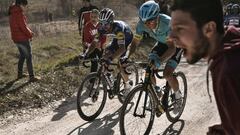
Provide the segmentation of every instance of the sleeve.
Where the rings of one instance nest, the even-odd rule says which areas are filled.
[[[119,46],[125,45],[125,34],[122,32],[118,32],[116,35],[117,42]]]
[[[106,38],[107,40],[106,35],[102,35],[100,38],[100,43],[103,48],[105,48],[103,46],[106,42]]]
[[[141,39],[142,41],[143,36],[143,32],[144,32],[143,28],[143,24],[139,21],[136,27],[136,35],[135,33],[134,38],[140,41]]]
[[[28,28],[26,20],[24,15],[22,14],[24,13],[21,13],[17,15],[17,19],[19,26],[21,30],[29,39],[32,38],[33,35],[31,30]]]
[[[83,35],[84,38],[83,41],[85,45],[87,44],[91,44],[92,40],[90,28],[88,27],[84,27],[83,30],[84,37]]]
[[[226,76],[222,79],[224,79],[220,89],[221,93],[222,91],[221,96],[219,93],[219,97],[220,95],[222,99],[221,99],[224,104],[225,102],[225,106],[218,107],[219,109],[220,110],[221,108],[222,111],[219,111],[223,120],[224,119],[225,122],[226,120],[232,123],[229,123],[229,125],[225,125],[227,128],[230,124],[234,125],[234,131],[235,129],[236,133],[240,133],[240,120],[239,122],[240,116],[240,107],[239,109],[240,103],[240,81],[239,68],[236,70],[235,70],[228,74],[227,72]],[[235,65],[233,62],[232,65]],[[238,65],[237,67],[239,67]]]
[[[166,34],[169,35],[170,33],[170,29],[171,17],[168,16],[164,16],[164,19],[162,19],[163,21],[166,25]]]
[[[83,16],[82,18],[83,9],[82,7],[79,11],[78,25],[79,30],[83,29],[82,28],[82,20]]]

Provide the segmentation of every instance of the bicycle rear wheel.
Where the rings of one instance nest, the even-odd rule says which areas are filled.
[[[102,81],[98,74],[95,72],[96,73],[91,73],[83,79],[83,80],[79,88],[77,95],[77,109],[79,116],[83,119],[87,121],[91,121],[95,119],[102,111],[106,102],[107,94],[107,93],[103,86]]]
[[[169,92],[167,101],[168,101],[166,112],[166,115],[167,117],[170,122],[176,122],[181,116],[184,110],[186,102],[187,96],[187,81],[185,76],[183,72],[178,72],[175,74],[179,83],[179,88],[182,95],[181,103],[181,107],[176,114],[173,113],[173,109],[174,105],[176,102],[173,92]],[[171,90],[172,89],[168,90],[171,91]]]
[[[126,67],[126,71],[131,75],[127,76],[130,78],[128,79],[132,81],[132,83],[131,88],[127,91],[125,91],[124,86],[124,82],[122,76],[119,74],[117,78],[117,91],[119,92],[118,97],[118,101],[119,99],[120,103],[123,103],[125,98],[126,98],[127,95],[133,87],[137,85],[139,80],[139,76],[137,67],[133,64],[131,64]],[[128,93],[125,93],[126,92]]]
[[[136,134],[149,134],[153,125],[154,120],[155,116],[155,104],[153,101],[153,97],[151,93],[148,90],[144,89],[143,85],[138,85],[129,93],[124,103],[123,104],[122,109],[120,113],[120,124],[119,122],[120,127],[120,131],[122,135],[131,134],[135,135]]]

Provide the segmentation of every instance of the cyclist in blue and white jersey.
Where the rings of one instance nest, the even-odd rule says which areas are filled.
[[[240,10],[240,6],[237,4],[228,4],[227,7],[227,14],[224,18],[224,25],[226,26],[230,26],[232,25],[236,27],[240,27],[240,14],[239,16]]]
[[[103,36],[109,35],[113,37],[113,38],[110,43],[105,49],[102,57],[106,62],[106,66],[114,59],[118,58],[119,59],[124,56],[127,50],[127,48],[131,43],[133,39],[133,34],[128,24],[127,24],[123,21],[118,21],[114,20],[114,17],[115,15],[112,9],[109,8],[105,8],[101,10],[99,16],[99,26],[97,34],[95,37],[94,42],[98,42],[99,40]],[[127,93],[126,94],[128,93],[133,84],[132,80],[129,79],[127,73],[126,75],[122,66],[125,63],[120,61],[119,64],[120,64],[120,68],[121,74],[123,78],[124,82],[124,87]],[[93,47],[90,47],[91,49],[88,50],[90,53]]]

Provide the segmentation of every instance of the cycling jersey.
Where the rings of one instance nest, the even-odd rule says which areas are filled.
[[[121,21],[114,21],[113,24],[112,32],[111,33],[107,33],[105,30],[100,27],[99,30],[99,34],[101,35],[105,35],[107,34],[112,36],[113,38],[112,42],[110,44],[106,49],[111,51],[113,53],[121,46],[123,45],[127,50],[127,46],[132,42],[133,36],[132,32],[129,26],[125,22]]]
[[[150,35],[149,36],[153,38],[159,42],[164,43],[166,43],[166,40],[169,34],[170,30],[169,24],[171,19],[170,17],[164,14],[159,14],[159,19],[160,17],[157,28],[154,30],[152,30],[146,27],[142,21],[139,21],[136,28],[136,34],[134,38],[138,39],[136,40],[141,40],[143,36],[143,33],[146,32]]]
[[[97,25],[95,25],[90,21],[87,23],[86,24],[83,30],[84,34],[84,38],[83,40],[84,44],[86,47],[86,49],[89,45],[90,46],[94,39],[97,34],[99,26],[99,22]],[[104,45],[106,41],[106,36],[102,36],[99,38],[99,42],[96,47],[97,48],[101,50],[101,49],[105,47],[102,45]]]
[[[240,16],[238,15],[229,15],[228,17],[227,15],[224,21],[224,24],[227,25],[231,26],[230,25],[237,27],[240,27]]]

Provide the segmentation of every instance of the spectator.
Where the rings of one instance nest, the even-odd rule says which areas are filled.
[[[183,48],[184,52],[184,56],[186,57],[188,63],[193,64],[197,62],[202,58],[207,58],[209,62],[209,69],[212,75],[213,89],[221,121],[221,125],[215,125],[209,128],[207,135],[240,135],[240,65],[240,31],[233,26],[229,27],[226,32],[224,31],[223,20],[223,12],[222,7],[221,0],[174,0],[174,4],[171,8],[172,12],[171,15],[172,19],[171,26],[171,37],[175,42],[178,47]]]
[[[160,9],[160,13],[168,15],[170,15],[169,11],[169,7],[168,2],[167,0],[158,0],[158,2]]]
[[[90,0],[83,0],[83,6],[79,11],[79,15],[78,13],[79,19],[78,23],[79,33],[81,37],[82,35],[82,44],[84,41],[83,42],[84,37],[84,34],[82,34],[82,30],[87,22],[90,21],[90,14],[93,9],[98,9],[97,7],[92,5]],[[84,50],[86,49],[85,47]]]
[[[14,4],[12,4],[9,8],[9,16],[10,14],[9,20],[11,32],[12,39],[16,45],[20,53],[20,55],[18,65],[18,79],[22,78],[26,76],[27,75],[23,73],[23,67],[25,59],[26,59],[27,67],[30,79],[28,80],[31,82],[37,81],[41,78],[34,76],[32,60],[31,47],[30,40],[31,40],[33,36],[33,32],[31,31],[27,25],[27,20],[25,15],[24,14],[26,11],[28,3],[28,1],[26,0],[16,0]]]
[[[99,13],[100,12],[96,9],[93,9],[90,16],[90,21],[86,23],[85,27],[83,28],[83,32],[85,36],[84,35],[83,43],[85,47],[86,48],[87,48],[85,55],[89,58],[100,58],[102,57],[103,49],[105,48],[106,36],[101,37],[98,43],[94,44],[95,35],[96,36],[97,36],[99,25],[98,17]],[[91,72],[96,72],[98,68],[98,64],[97,61],[92,61],[91,64]]]

